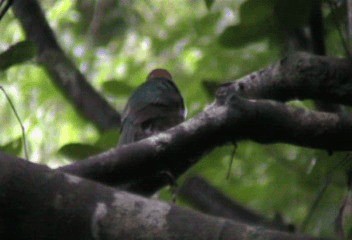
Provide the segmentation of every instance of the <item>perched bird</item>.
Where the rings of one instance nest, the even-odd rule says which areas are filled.
[[[146,82],[137,88],[128,101],[122,114],[121,137],[120,135],[119,145],[127,144],[133,142],[134,142],[170,128],[184,121],[186,113],[183,99],[178,89],[173,81],[170,73],[164,69],[155,69],[149,73]]]

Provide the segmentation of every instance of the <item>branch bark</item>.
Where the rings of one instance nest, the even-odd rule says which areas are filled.
[[[326,55],[325,32],[324,25],[324,21],[322,9],[322,0],[313,0],[312,2],[309,21],[309,26],[311,38],[312,53],[323,56]],[[340,105],[328,103],[330,101],[315,101],[315,105],[317,109],[321,111],[336,112],[342,112],[343,110]]]
[[[275,90],[285,88],[288,96],[293,87],[299,89],[300,84],[295,84],[295,78],[286,72],[301,69],[298,73],[294,75],[304,87],[307,83],[301,79],[316,81],[315,76],[320,76],[322,85],[329,76],[336,78],[331,79],[343,82],[348,86],[347,81],[351,79],[351,70],[344,61],[340,60],[343,67],[323,57],[314,57],[307,55],[298,55],[302,58],[295,58],[298,62],[292,62],[292,59],[287,59],[267,69],[245,78],[244,82],[249,85],[242,85],[236,82],[225,85],[220,88],[217,101],[197,116],[169,130],[135,143],[126,145],[72,164],[58,168],[62,171],[87,178],[93,179],[114,186],[125,183],[143,181],[134,188],[130,189],[145,194],[152,193],[165,184],[159,176],[161,172],[169,171],[177,177],[195,163],[204,154],[218,146],[226,143],[250,139],[264,144],[277,143],[287,143],[305,147],[325,149],[329,151],[346,151],[352,149],[352,142],[346,140],[352,135],[352,116],[345,114],[340,114],[311,111],[288,106],[284,104],[265,100],[247,100],[237,96],[236,91],[244,92],[251,96],[284,96],[275,94]],[[303,91],[305,95],[321,96],[332,95],[337,99],[342,99],[348,102],[349,91],[345,91],[338,85],[333,84],[333,88],[325,89],[320,87],[314,88],[308,88]],[[337,74],[326,69],[330,66],[323,63],[329,63],[333,67],[342,69]],[[323,74],[310,69],[315,68],[313,63],[320,64],[320,71],[325,66]],[[283,87],[284,77],[288,78],[288,87]],[[262,87],[268,91],[256,90],[255,86]],[[268,86],[265,86],[265,81],[269,81],[270,91]],[[297,91],[292,97],[298,95],[300,91]],[[297,67],[290,67],[293,63]],[[150,177],[151,181],[144,181]],[[304,76],[307,74],[313,78]],[[276,81],[270,81],[273,77]],[[313,76],[311,71],[316,72]],[[321,94],[320,90],[326,94]],[[339,94],[342,90],[343,94]]]
[[[0,203],[0,233],[1,239],[89,239],[194,239],[268,239],[313,240],[319,238],[291,234],[252,227],[242,224],[235,223],[226,219],[212,217],[189,210],[157,201],[147,199],[123,192],[83,179],[51,170],[46,167],[38,165],[0,153],[0,190],[1,194]]]
[[[36,0],[15,0],[12,9],[19,20],[26,34],[28,39],[32,41],[37,47],[38,51],[38,61],[48,72],[52,79],[72,102],[78,111],[84,116],[95,124],[99,128],[103,130],[118,127],[120,123],[120,114],[103,98],[99,94],[87,81],[82,73],[81,73],[64,53],[57,42],[53,32],[49,26],[46,20],[42,10]]]
[[[281,101],[287,101],[297,99],[309,99],[327,101],[341,104],[352,105],[352,73],[351,62],[347,59],[312,55],[310,54],[301,52],[287,57],[269,67],[250,74],[240,79],[223,85],[225,89],[230,88],[239,94],[248,98],[256,98],[271,99]]]

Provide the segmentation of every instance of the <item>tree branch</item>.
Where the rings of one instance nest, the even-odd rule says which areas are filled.
[[[13,10],[16,16],[19,20],[28,38],[38,47],[39,63],[43,65],[54,81],[73,103],[77,110],[84,116],[91,121],[99,128],[103,130],[118,127],[120,123],[120,115],[112,106],[95,91],[85,78],[63,52],[56,40],[53,32],[50,28],[40,7],[36,0],[15,0],[13,6]]]
[[[309,22],[309,26],[311,38],[312,53],[323,56],[326,55],[325,33],[324,28],[324,22],[322,10],[322,0],[313,0],[311,8]],[[339,112],[343,111],[340,105],[334,104],[329,103],[329,101],[315,101],[315,105],[318,110],[322,111],[335,112]]]
[[[225,143],[249,139],[263,144],[276,143],[287,143],[307,147],[331,150],[352,150],[352,142],[347,140],[352,134],[352,116],[348,115],[311,111],[293,107],[267,100],[249,100],[243,99],[234,94],[231,87],[226,89],[222,87],[218,94],[218,100],[197,116],[171,129],[138,142],[122,146],[78,162],[58,168],[63,171],[111,185],[116,185],[156,176],[159,172],[167,171],[177,177],[184,172],[191,166],[204,154]],[[166,183],[158,181],[146,184],[145,193],[152,193]]]
[[[248,75],[239,80],[227,83],[223,85],[226,89],[229,88],[243,96],[250,98],[257,98],[271,99],[281,101],[287,101],[297,99],[303,99],[324,100],[329,102],[333,102],[341,104],[352,105],[352,75],[351,62],[346,59],[311,55],[306,53],[297,53],[287,57],[269,67]]]
[[[0,236],[4,239],[96,239],[194,239],[269,239],[312,240],[316,238],[300,235],[294,235],[286,233],[258,228],[236,223],[222,218],[216,218],[154,200],[147,199],[123,192],[80,178],[50,170],[46,167],[0,153],[0,190],[1,194],[0,203]]]

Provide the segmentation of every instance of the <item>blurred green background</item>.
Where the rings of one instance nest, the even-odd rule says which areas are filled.
[[[213,101],[213,97],[204,86],[204,81],[219,83],[235,79],[267,66],[281,58],[284,54],[283,39],[280,26],[299,27],[307,23],[306,14],[310,1],[281,1],[280,5],[276,0],[220,0],[216,1],[188,0],[177,0],[173,1],[155,0],[86,1],[82,0],[42,0],[40,2],[61,46],[96,89],[120,112],[132,91],[143,82],[151,69],[158,67],[166,68],[171,72],[185,99],[188,110],[188,118],[193,117]],[[345,191],[344,169],[338,163],[345,157],[345,153],[335,153],[331,156],[325,151],[308,149],[281,144],[271,145],[260,145],[247,140],[238,144],[230,179],[226,180],[232,146],[224,146],[213,151],[188,171],[187,175],[200,174],[228,195],[269,217],[281,212],[286,221],[295,224],[299,229],[319,191],[328,183],[328,187],[311,219],[305,227],[307,233],[324,236],[333,236],[333,224]],[[41,67],[31,60],[0,71],[0,82],[12,99],[25,126],[31,161],[56,167],[115,146],[119,131],[101,133],[89,122],[79,115]],[[21,129],[3,93],[0,97],[0,146],[3,151],[24,157],[21,141]],[[0,53],[25,38],[22,29],[10,11],[0,23]],[[344,56],[340,37],[331,15],[331,9],[324,5],[324,17],[326,21],[326,35],[328,55]],[[346,9],[340,7],[335,9],[338,22],[343,29]],[[309,108],[313,103],[296,101],[291,104]],[[169,190],[163,190],[159,197],[170,200]],[[274,17],[274,9],[281,13]]]

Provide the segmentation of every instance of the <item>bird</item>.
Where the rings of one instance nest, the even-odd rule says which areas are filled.
[[[128,101],[122,113],[121,124],[120,139],[118,145],[119,146],[131,143],[145,138],[168,129],[184,121],[186,116],[186,110],[183,98],[179,90],[175,84],[171,75],[167,70],[160,68],[151,71],[148,75],[145,82],[134,91]]]

